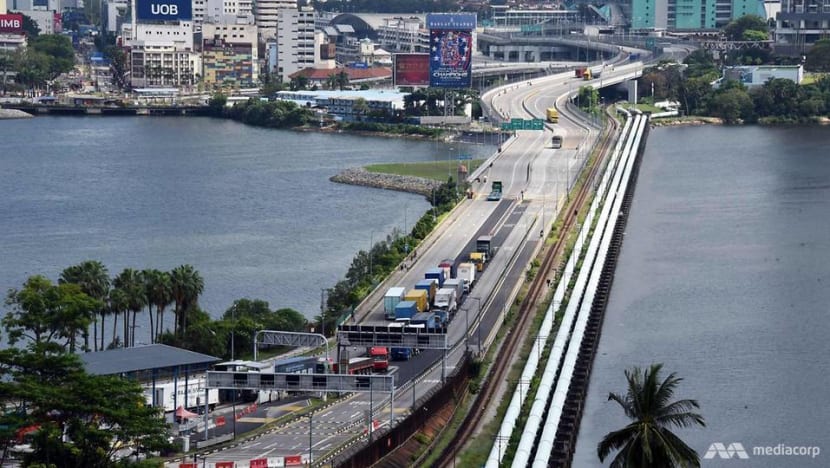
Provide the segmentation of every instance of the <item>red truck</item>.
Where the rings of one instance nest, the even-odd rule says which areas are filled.
[[[370,347],[369,350],[369,355],[373,361],[373,367],[375,372],[386,373],[389,367],[389,361],[390,357],[388,348],[384,347]]]

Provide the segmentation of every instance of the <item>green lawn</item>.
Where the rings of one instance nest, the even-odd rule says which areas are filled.
[[[364,168],[370,172],[421,177],[431,179],[437,180],[442,182],[446,181],[450,172],[455,178],[458,161],[454,159],[450,161],[440,161],[426,162],[378,164],[367,166]],[[486,160],[480,159],[463,161],[468,167],[468,173],[471,173],[482,164]]]

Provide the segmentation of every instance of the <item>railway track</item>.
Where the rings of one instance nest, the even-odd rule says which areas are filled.
[[[574,198],[565,207],[565,215],[560,233],[563,233],[552,247],[544,251],[541,266],[519,308],[517,322],[506,335],[488,376],[485,380],[471,408],[449,445],[444,450],[436,466],[443,467],[451,466],[464,445],[472,436],[487,410],[488,405],[493,403],[499,384],[506,378],[511,366],[513,356],[517,355],[532,323],[538,306],[546,297],[546,279],[550,273],[556,270],[557,263],[563,256],[571,230],[578,221],[578,213],[582,212],[596,184],[598,175],[606,160],[619,124],[616,120],[610,118],[611,125],[607,126],[602,134],[598,155],[590,169],[587,177]]]

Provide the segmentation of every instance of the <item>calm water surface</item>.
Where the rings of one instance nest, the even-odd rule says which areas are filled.
[[[650,134],[603,329],[581,429],[574,467],[598,466],[596,444],[608,432],[624,427],[627,421],[617,404],[606,401],[609,392],[625,393],[624,369],[662,361],[666,370],[684,378],[675,397],[698,399],[708,427],[678,431],[702,457],[712,442],[740,442],[749,452],[750,460],[703,460],[703,466],[806,467],[830,467],[830,407],[826,403],[830,380],[830,159],[826,144],[830,141],[830,128],[705,127],[657,129]],[[814,460],[808,457],[752,456],[752,446],[821,446],[821,455]]]
[[[329,287],[343,277],[355,253],[397,229],[409,228],[429,207],[422,196],[332,183],[327,178],[346,168],[380,162],[447,160],[451,147],[443,143],[258,129],[229,121],[200,118],[153,118],[39,117],[34,119],[0,121],[0,194],[0,289],[19,288],[28,276],[40,273],[56,281],[63,268],[91,258],[104,262],[113,277],[125,267],[169,269],[188,262],[206,279],[200,305],[216,318],[236,299],[246,297],[268,300],[273,308],[292,307],[309,317],[319,314],[321,288]],[[493,147],[452,144],[453,151],[486,158]]]

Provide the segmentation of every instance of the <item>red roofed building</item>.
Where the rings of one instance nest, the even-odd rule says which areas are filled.
[[[386,81],[391,83],[392,75],[392,69],[385,67],[357,68],[344,67],[332,69],[324,69],[306,68],[290,75],[289,77],[292,81],[300,77],[305,77],[308,81],[309,86],[316,84],[325,88],[331,75],[338,75],[344,71],[348,76],[350,84],[371,83],[376,83]]]

